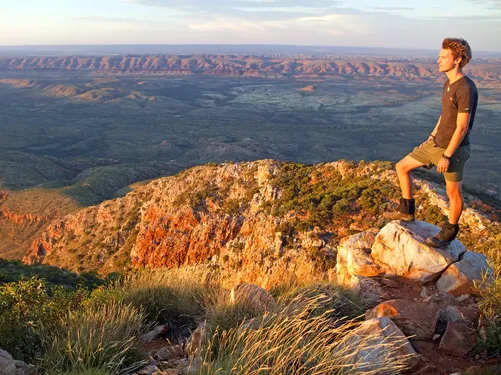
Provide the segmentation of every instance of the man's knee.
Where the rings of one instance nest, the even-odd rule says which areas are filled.
[[[396,169],[398,173],[408,173],[414,169],[416,168],[412,165],[404,158],[405,159],[400,160],[396,165]]]
[[[461,183],[447,183],[446,186],[446,192],[450,200],[455,199],[462,199]]]

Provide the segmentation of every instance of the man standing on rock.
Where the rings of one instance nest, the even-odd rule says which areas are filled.
[[[455,239],[459,230],[458,224],[463,208],[463,200],[461,188],[464,166],[470,155],[469,135],[472,128],[478,101],[478,92],[475,84],[470,78],[466,76],[462,69],[471,59],[471,50],[469,45],[464,39],[452,38],[445,38],[437,61],[440,72],[445,72],[447,76],[442,95],[442,113],[436,125],[428,139],[416,148],[408,155],[397,163],[396,168],[402,193],[396,218],[406,221],[413,221],[415,214],[415,202],[413,198],[413,192],[411,171],[420,167],[430,169],[433,165],[437,165],[437,171],[444,174],[450,209],[449,221],[442,227],[438,235],[428,238],[426,242],[433,247],[445,246]]]

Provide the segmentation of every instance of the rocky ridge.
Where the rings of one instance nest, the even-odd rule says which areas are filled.
[[[200,166],[187,170],[176,176],[158,179],[144,185],[138,185],[127,196],[78,211],[52,223],[42,235],[33,242],[25,261],[55,264],[78,271],[96,270],[104,273],[129,267],[171,267],[210,262],[235,283],[245,281],[268,287],[284,279],[309,280],[320,272],[334,268],[340,240],[350,234],[381,227],[386,223],[380,213],[394,208],[398,194],[395,173],[391,165],[379,162],[354,164],[344,161],[307,166],[268,160],[247,163]],[[489,229],[500,225],[471,207],[465,209],[462,219],[463,232],[485,237]],[[445,199],[429,182],[419,181],[418,192],[420,205],[417,212],[437,211],[441,215],[440,209],[429,202],[441,202]]]
[[[179,75],[194,74],[263,77],[330,77],[342,76],[363,77],[391,77],[397,79],[417,79],[436,80],[439,76],[435,62],[431,60],[427,62],[389,61],[380,61],[357,59],[348,60],[338,59],[284,59],[259,56],[211,55],[196,55],[186,56],[164,55],[146,55],[142,56],[78,56],[44,57],[32,56],[0,59],[0,70],[78,70],[113,73],[174,74]],[[496,82],[501,78],[501,67],[496,61],[468,65],[469,74],[477,81]]]

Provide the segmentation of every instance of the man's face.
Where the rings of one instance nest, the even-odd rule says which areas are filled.
[[[455,60],[452,51],[449,49],[441,49],[439,56],[437,61],[440,73],[441,72],[447,72],[453,69],[459,61],[459,59]]]

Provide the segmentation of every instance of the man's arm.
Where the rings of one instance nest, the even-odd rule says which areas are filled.
[[[470,113],[466,112],[466,113],[457,113],[456,129],[450,141],[448,146],[444,152],[445,156],[451,157],[455,152],[461,143],[467,133],[470,116]]]
[[[442,157],[439,162],[437,166],[437,171],[440,173],[447,172],[450,162],[450,157],[454,154],[464,138],[467,133],[470,115],[470,113],[458,113],[457,118],[456,124],[456,129],[450,141],[448,146],[444,152]]]

